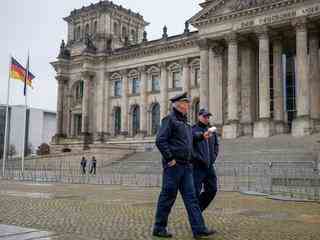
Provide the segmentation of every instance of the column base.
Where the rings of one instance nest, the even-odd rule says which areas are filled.
[[[288,133],[288,126],[282,121],[276,121],[274,122],[275,128],[275,134],[281,134]]]
[[[85,148],[85,146],[91,143],[92,143],[92,134],[90,133],[81,133],[81,141],[82,139],[84,146],[84,150]]]
[[[244,136],[253,136],[253,123],[241,123],[242,128],[242,132]]]
[[[254,123],[254,135],[253,133],[254,138],[267,138],[275,134],[275,126],[274,122],[269,119],[262,119]]]
[[[232,122],[227,125],[224,125],[223,128],[222,133],[222,137],[225,139],[234,139],[240,136],[240,126],[238,122]]]
[[[292,136],[296,137],[300,137],[307,136],[312,134],[312,123],[308,115],[303,117],[299,117],[293,120],[292,125]]]
[[[318,133],[320,133],[320,119],[312,119],[313,131],[313,132]]]
[[[94,142],[104,142],[105,140],[105,133],[103,132],[97,132],[99,133],[95,133],[94,138]]]

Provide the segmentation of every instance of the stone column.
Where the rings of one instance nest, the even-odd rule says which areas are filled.
[[[200,108],[204,108],[208,109],[209,107],[209,40],[207,39],[202,39],[198,41],[198,45],[200,49],[200,73],[201,77],[200,82]]]
[[[123,136],[127,136],[129,133],[129,121],[128,123],[129,115],[129,111],[128,113],[129,107],[128,97],[129,93],[129,85],[128,72],[127,70],[123,70],[121,73],[122,77],[122,88],[121,111],[121,118],[122,116],[121,125],[122,123],[121,129],[121,133]]]
[[[104,86],[105,76],[105,72],[103,67],[102,65],[97,75],[97,79],[96,90],[95,89],[96,95],[96,99],[97,99],[95,108],[96,112],[96,126],[95,141],[98,141],[103,142],[104,140],[104,130],[103,125],[104,119],[105,113],[104,115],[105,108],[104,104],[105,100],[104,98],[105,90]]]
[[[271,115],[270,106],[270,41],[268,32],[267,28],[262,28],[257,31],[259,42],[259,117],[258,121],[254,124],[254,137],[259,138],[264,138],[269,137],[274,134],[274,126],[270,119]]]
[[[190,96],[191,82],[190,83],[191,79],[190,72],[190,67],[188,59],[184,59],[181,61],[182,69],[183,69],[182,72],[183,89],[183,92],[188,92],[189,97]]]
[[[209,111],[213,114],[212,119],[215,126],[219,126],[222,127],[223,123],[223,90],[222,86],[223,82],[223,58],[224,48],[222,45],[218,44],[214,44],[214,45],[212,49],[212,67],[210,70],[210,75],[209,88],[210,92],[209,97],[210,101],[209,102]]]
[[[251,136],[253,135],[253,124],[255,120],[256,112],[256,73],[255,69],[256,61],[256,56],[255,51],[256,49],[255,44],[248,39],[244,39],[242,46],[241,53],[241,68],[240,72],[241,78],[241,117],[240,122],[242,126],[243,130],[243,134]]]
[[[67,102],[67,106],[66,113],[67,111],[66,127],[67,125],[66,130],[66,136],[69,137],[72,135],[71,132],[71,127],[72,129],[71,125],[72,121],[71,117],[72,117],[71,111],[71,107],[72,95],[70,92],[70,90],[68,87],[66,95]]]
[[[227,99],[228,103],[227,107],[228,115],[228,124],[223,127],[223,138],[227,138],[231,139],[236,138],[240,135],[239,118],[239,73],[238,64],[239,66],[238,57],[238,42],[237,35],[234,33],[227,35],[226,39],[228,44],[228,80],[227,93],[228,97]]]
[[[283,67],[282,58],[283,52],[282,37],[277,37],[273,39],[273,78],[274,100],[274,115],[275,127],[275,131],[277,134],[281,134],[285,132],[284,119],[284,105],[283,72]]]
[[[310,79],[310,95],[311,93],[310,103],[311,111],[310,116],[314,123],[314,126],[319,126],[320,118],[320,84],[319,53],[319,31],[314,30],[313,28],[311,32],[310,30],[309,48],[310,60],[309,67],[310,65],[310,75],[309,73]]]
[[[297,92],[297,119],[293,120],[292,131],[292,136],[303,136],[311,134],[310,111],[310,89],[308,71],[308,34],[306,22],[306,19],[302,18],[294,22],[294,25],[296,29],[296,65],[297,69],[296,70],[297,74],[296,78]]]
[[[141,120],[140,129],[142,136],[146,136],[147,134],[147,119],[148,115],[147,111],[148,99],[147,76],[146,67],[144,66],[139,69],[141,78],[140,90],[141,92],[141,103],[140,108],[141,114]]]
[[[161,73],[160,92],[160,110],[161,114],[160,115],[161,119],[165,117],[168,113],[168,101],[169,103],[168,94],[168,76],[167,67],[165,62],[161,63]]]
[[[83,71],[82,73],[82,77],[84,84],[84,90],[82,102],[82,133],[85,143],[88,141],[91,134],[89,131],[90,117],[90,95],[92,84],[92,79],[94,75],[94,73],[89,71]]]
[[[66,105],[65,98],[65,92],[66,82],[68,78],[66,76],[62,75],[58,75],[56,78],[56,79],[58,83],[58,87],[57,106],[57,122],[56,133],[56,137],[59,138],[65,137],[64,130],[64,124],[65,118],[64,120],[65,103]]]
[[[106,138],[111,135],[112,131],[110,121],[110,102],[109,100],[111,91],[110,86],[111,86],[110,81],[110,73],[108,72],[104,72],[105,76],[104,83],[103,89],[104,87],[104,116],[103,127],[103,131],[105,134],[105,138]]]

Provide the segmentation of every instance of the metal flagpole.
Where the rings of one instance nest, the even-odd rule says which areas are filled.
[[[9,126],[9,109],[10,91],[11,73],[12,57],[10,54],[9,67],[9,72],[7,90],[7,94],[6,111],[5,128],[4,145],[3,156],[2,173],[3,178],[5,175],[5,171],[7,156],[8,144]]]
[[[27,83],[29,72],[29,52],[28,50],[28,55],[26,69],[25,77],[24,82],[24,91],[25,103],[24,120],[24,126],[23,131],[24,131],[23,135],[22,158],[21,169],[23,175],[24,173],[24,165],[25,161],[26,143],[26,137],[27,130],[26,130],[28,126],[27,125],[27,89]]]

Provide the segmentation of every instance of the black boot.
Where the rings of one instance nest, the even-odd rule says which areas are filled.
[[[217,233],[217,231],[215,230],[207,230],[205,231],[194,235],[195,240],[196,239],[207,239]]]
[[[167,232],[166,230],[162,231],[158,231],[154,230],[153,232],[153,236],[163,238],[171,238],[173,237],[172,234]]]

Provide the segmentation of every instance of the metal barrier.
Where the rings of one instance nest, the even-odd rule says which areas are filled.
[[[236,191],[247,192],[247,191],[300,199],[316,200],[320,201],[320,176],[317,162],[227,162],[221,161],[215,165],[218,178],[219,189],[223,191]],[[50,166],[43,165],[29,165],[22,174],[19,162],[11,163],[6,167],[5,175],[1,179],[46,183],[87,184],[126,185],[148,187],[157,187],[161,186],[161,172],[151,174],[148,170],[142,173],[121,173],[121,170],[124,166],[120,164],[113,166],[112,164],[105,167],[97,168],[97,175],[83,174],[80,168],[76,168],[65,161],[56,161],[55,165],[50,164]]]

